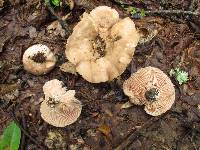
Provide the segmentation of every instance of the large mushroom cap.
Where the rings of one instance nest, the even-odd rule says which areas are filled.
[[[71,124],[75,122],[78,118],[80,116],[82,107],[81,102],[74,97],[75,93],[75,91],[73,90],[65,91],[65,88],[62,87],[62,82],[56,79],[49,81],[45,84],[43,88],[45,95],[45,99],[42,103],[40,108],[41,116],[46,122],[54,126],[59,127],[63,127]]]
[[[111,27],[117,22],[118,22],[119,18],[119,15],[117,11],[108,7],[109,6],[100,6],[91,11],[90,15],[92,18],[92,20],[94,24],[96,27],[96,29],[105,29],[105,30]]]
[[[134,53],[134,51],[139,39],[139,35],[136,30],[134,22],[129,18],[119,19],[119,15],[116,10],[110,8],[106,6],[101,6],[92,10],[90,14],[85,13],[81,21],[75,26],[72,35],[68,39],[66,46],[66,55],[69,61],[73,63],[76,67],[77,72],[83,76],[83,78],[90,82],[94,83],[105,82],[109,80],[112,80],[123,73],[127,66],[130,62]]]
[[[48,72],[54,68],[56,62],[56,58],[49,48],[47,46],[40,44],[35,44],[27,49],[23,55],[23,60],[24,69],[29,72],[35,75],[40,75],[48,73]]]
[[[132,75],[129,79],[125,81],[123,87],[124,93],[128,96],[129,96],[131,102],[137,105],[145,105],[145,111],[149,114],[153,116],[157,116],[160,115],[170,109],[175,100],[175,91],[174,86],[171,81],[169,77],[163,72],[160,69],[152,67],[147,67],[145,68],[139,69],[137,72]]]

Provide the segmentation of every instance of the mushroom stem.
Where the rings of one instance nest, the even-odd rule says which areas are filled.
[[[153,102],[157,100],[159,96],[159,90],[156,88],[152,88],[148,90],[145,92],[145,97],[148,101]]]

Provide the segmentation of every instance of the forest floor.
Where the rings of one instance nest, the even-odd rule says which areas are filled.
[[[0,0],[0,111],[0,134],[2,134],[3,130],[8,124],[12,120],[18,121],[23,129],[20,150],[36,150],[54,149],[63,150],[67,149],[74,150],[108,150],[113,149],[120,150],[124,149],[131,150],[199,150],[200,146],[200,107],[200,68],[200,1],[191,0],[137,0],[133,2],[130,0],[74,0],[75,5],[70,1],[71,11],[69,6],[63,4],[63,7],[53,8],[57,16],[53,15],[42,0]],[[68,15],[65,22],[71,30],[78,23],[83,12],[88,12],[99,5],[105,5],[115,8],[119,13],[122,18],[127,16],[131,17],[135,23],[137,28],[141,28],[148,34],[154,34],[146,42],[138,45],[131,63],[120,77],[110,82],[95,84],[89,83],[80,76],[65,72],[59,68],[66,61],[65,52],[65,45],[68,37],[60,26],[49,27],[57,18]],[[174,68],[178,67],[189,73],[189,81],[185,84],[179,85],[175,79],[171,78],[176,90],[176,99],[172,108],[164,114],[157,117],[153,117],[145,113],[143,106],[135,106],[125,109],[121,109],[122,105],[130,99],[123,94],[122,83],[140,68],[147,66],[153,66],[159,68],[169,75],[169,71]],[[40,114],[40,107],[41,99],[44,95],[42,89],[45,82],[55,78],[63,81],[67,89],[75,89],[77,98],[83,103],[83,109],[81,115],[76,122],[64,128],[57,128],[50,125],[43,121]],[[23,69],[22,58],[24,52],[27,48],[36,43],[46,44],[53,51],[58,59],[56,66],[50,73],[42,76],[35,76],[27,72]],[[147,15],[143,18],[139,13],[132,15],[123,8],[131,6],[140,10],[144,9]],[[166,13],[158,10],[171,10]],[[197,12],[199,14],[191,14],[187,12]],[[181,10],[181,12],[177,12],[173,10]]]

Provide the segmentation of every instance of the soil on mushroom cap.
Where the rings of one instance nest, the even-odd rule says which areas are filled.
[[[31,57],[28,58],[32,59],[34,62],[39,63],[44,63],[46,61],[46,57],[44,52],[37,52],[39,53],[35,54]]]
[[[96,37],[92,42],[94,50],[94,53],[96,53],[100,56],[98,57],[97,58],[97,59],[101,57],[104,57],[106,54],[106,50],[105,52],[106,47],[106,43],[103,38],[100,37],[100,35],[97,35]]]

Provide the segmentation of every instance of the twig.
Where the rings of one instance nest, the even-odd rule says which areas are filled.
[[[150,15],[151,14],[161,14],[174,15],[174,14],[177,15],[192,15],[196,16],[200,15],[200,13],[196,11],[195,12],[191,11],[177,10],[156,10],[154,11],[145,11],[145,13]]]
[[[141,128],[137,129],[136,130],[135,132],[131,133],[131,135],[124,141],[118,146],[113,150],[123,150],[133,142],[136,138],[140,136],[141,130],[145,129],[150,126],[155,122],[159,120],[161,118],[157,117],[156,118],[152,118],[148,121],[146,121],[148,122],[144,124]]]
[[[110,0],[113,1],[113,2],[118,4],[121,5],[133,6],[133,4],[131,3],[124,2],[121,0]]]
[[[23,131],[21,140],[20,145],[20,150],[24,150],[25,148],[24,149],[25,139],[26,136]],[[24,116],[24,114],[22,114],[22,125],[25,130],[26,130],[26,124]]]
[[[36,140],[30,135],[29,134],[20,124],[15,114],[16,111],[14,107],[13,106],[13,110],[11,112],[14,122],[17,124],[23,133],[25,135],[33,142],[37,145],[40,149],[45,150],[45,147],[44,147],[40,145],[39,146],[40,142]]]
[[[56,17],[56,18],[59,22],[61,25],[63,29],[65,29],[67,35],[70,35],[71,31],[71,30],[67,23],[65,22],[67,21],[62,20],[55,12],[51,6],[50,1],[48,0],[44,1],[46,2],[46,5],[51,14]]]
[[[193,140],[193,139],[190,135],[189,137],[192,144],[195,149],[195,150],[199,150],[198,149],[194,141]]]

